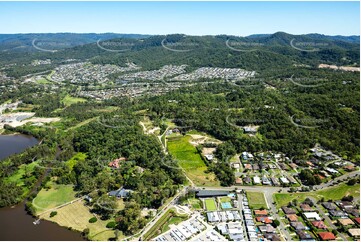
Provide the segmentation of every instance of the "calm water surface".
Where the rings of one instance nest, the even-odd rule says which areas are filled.
[[[0,135],[0,160],[1,160],[13,154],[19,153],[23,151],[27,148],[36,145],[39,141],[35,138],[31,136],[23,135]]]
[[[24,202],[11,208],[11,207],[0,208],[0,240],[5,241],[23,240],[32,241],[36,240],[45,241],[47,240],[52,241],[71,241],[84,240],[78,232],[71,231],[54,223],[47,221],[41,220],[39,225],[35,225],[32,223],[36,220],[33,217],[27,214],[24,208]],[[24,135],[0,135],[0,161],[13,154],[19,153],[25,150],[26,148],[31,147],[39,143],[37,139],[33,137]]]

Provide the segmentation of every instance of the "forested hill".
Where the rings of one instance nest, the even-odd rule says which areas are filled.
[[[240,68],[261,72],[265,70],[283,68],[293,66],[305,66],[314,67],[322,63],[343,66],[359,66],[359,53],[360,45],[355,36],[346,37],[340,36],[326,36],[317,34],[301,35],[293,35],[281,32],[270,35],[257,35],[249,37],[240,37],[223,35],[213,36],[187,36],[179,34],[151,36],[147,37],[135,35],[125,36],[121,38],[109,39],[112,35],[104,36],[88,36],[87,41],[94,42],[63,49],[58,49],[52,52],[39,50],[35,48],[31,51],[26,53],[13,51],[0,51],[0,64],[18,63],[9,69],[10,75],[17,76],[21,71],[22,65],[26,65],[26,71],[31,73],[32,69],[27,66],[33,59],[51,59],[53,65],[43,66],[33,72],[53,69],[54,65],[62,63],[67,59],[86,60],[101,64],[115,64],[124,66],[127,61],[131,61],[145,69],[155,69],[167,64],[187,64],[193,68],[206,66],[215,67]],[[47,42],[43,43],[39,41],[34,44],[44,49],[53,47],[45,44],[60,45],[61,39],[57,43]],[[4,42],[0,38],[0,50]],[[32,44],[28,36],[28,43]],[[74,38],[80,37],[75,34]]]
[[[144,38],[149,37],[149,35],[131,34],[103,33],[105,34],[86,33],[82,34],[74,33],[44,33],[40,34],[36,33],[32,33],[28,34],[0,34],[0,52],[33,52],[38,50],[33,47],[33,43],[34,39],[37,42],[42,41],[50,43],[51,42],[53,46],[57,43],[59,43],[58,48],[59,49],[71,48],[77,46],[86,44],[93,43],[99,40],[105,40],[119,38]]]

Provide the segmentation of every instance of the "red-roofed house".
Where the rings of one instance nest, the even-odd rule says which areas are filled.
[[[245,170],[252,170],[252,165],[250,164],[244,164]]]
[[[356,217],[358,218],[354,218],[354,221],[358,224],[360,225],[360,217]]]
[[[324,223],[323,221],[312,221],[312,225],[319,229],[327,229],[327,227]]]
[[[309,206],[310,205],[303,203],[305,204],[300,204],[300,209],[301,207],[302,211],[306,212],[310,212],[315,210]]]
[[[267,217],[256,217],[256,221],[259,222],[261,222],[267,224],[271,224],[272,223],[272,219],[271,219]]]
[[[353,165],[348,165],[343,168],[347,171],[351,171],[355,170],[355,166]]]
[[[298,220],[298,216],[294,214],[290,214],[286,215],[289,221],[292,222],[297,222]]]
[[[255,210],[254,213],[256,216],[267,216],[268,214],[267,210]]]
[[[118,164],[122,161],[124,161],[127,159],[124,157],[119,158],[114,160],[115,161],[109,162],[108,166],[114,168],[119,168],[120,164]]]
[[[237,177],[236,180],[236,184],[243,184],[242,179],[239,177]]]
[[[325,241],[330,240],[334,240],[336,239],[335,235],[331,232],[322,232],[318,233],[318,234],[321,240]]]

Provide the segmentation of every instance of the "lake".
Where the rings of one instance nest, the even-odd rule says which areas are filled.
[[[35,138],[31,136],[23,135],[0,135],[0,160],[1,160],[13,154],[19,153],[25,150],[26,148],[31,147],[39,143],[39,141]]]
[[[35,225],[32,223],[36,220],[33,217],[27,214],[24,208],[24,202],[13,207],[0,208],[0,240],[5,241],[36,241],[75,241],[84,240],[79,232],[71,231],[52,222],[41,220],[39,225]],[[26,148],[31,147],[39,143],[37,139],[33,137],[24,135],[0,135],[0,160],[4,159],[9,156],[24,151]]]

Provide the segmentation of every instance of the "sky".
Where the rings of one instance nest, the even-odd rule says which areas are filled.
[[[108,32],[121,33],[152,34],[165,34],[180,33],[190,35],[211,35],[224,34],[242,36],[253,34],[268,34],[281,31],[293,34],[319,33],[329,35],[360,35],[360,2],[354,2],[0,2],[0,33],[52,33],[61,32],[84,33],[104,33]]]

